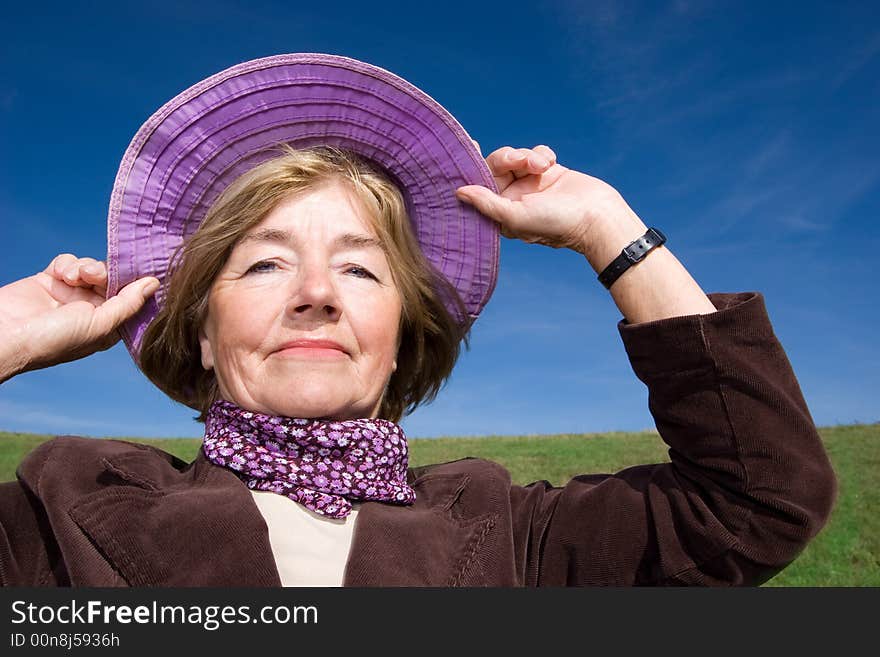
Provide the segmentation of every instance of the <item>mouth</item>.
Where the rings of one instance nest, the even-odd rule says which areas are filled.
[[[338,360],[350,356],[338,343],[326,340],[297,340],[283,345],[274,354],[287,358],[298,358],[328,360]]]

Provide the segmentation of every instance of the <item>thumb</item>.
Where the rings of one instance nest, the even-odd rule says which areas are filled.
[[[95,310],[95,317],[96,329],[103,334],[110,333],[140,310],[146,300],[158,290],[160,283],[158,279],[153,277],[145,277],[129,283],[114,296],[108,299]]]
[[[469,203],[483,214],[500,223],[508,233],[513,225],[520,219],[521,211],[515,202],[497,194],[485,187],[477,185],[460,186],[456,191],[456,196],[461,200]]]

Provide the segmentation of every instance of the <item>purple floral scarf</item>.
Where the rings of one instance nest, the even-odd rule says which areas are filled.
[[[350,500],[372,500],[407,505],[414,503],[416,493],[407,483],[408,452],[405,434],[399,424],[383,419],[362,419],[331,421],[283,417],[247,411],[227,400],[217,400],[209,409],[206,421],[203,449],[210,462],[233,470],[251,489],[280,493],[322,515],[334,518],[345,518],[352,509]]]

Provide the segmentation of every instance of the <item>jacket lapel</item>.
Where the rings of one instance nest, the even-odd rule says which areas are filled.
[[[131,586],[206,586],[281,587],[264,520],[248,489],[234,473],[209,462],[201,451],[195,460],[181,469],[156,467],[156,459],[147,452],[136,452],[102,459],[108,486],[79,498],[70,508],[69,515]],[[486,580],[477,555],[485,537],[495,524],[495,515],[466,516],[460,501],[468,486],[469,475],[459,472],[434,472],[423,468],[408,472],[409,482],[416,492],[416,501],[410,507],[373,502],[363,503],[358,514],[343,581],[343,586],[443,586],[482,585]]]
[[[168,468],[157,470],[154,459],[147,452],[102,459],[106,476],[128,485],[111,485],[81,498],[69,509],[70,516],[99,548],[131,586],[281,586],[269,543],[267,527],[246,486],[231,472],[210,464],[201,451],[195,461],[181,471]]]
[[[463,473],[428,473],[416,478],[410,469],[410,485],[416,490],[416,500],[413,505],[404,507],[380,503],[364,503],[359,511],[343,582],[344,586],[431,586],[438,587],[478,585],[486,581],[476,556],[487,533],[495,523],[495,516],[486,514],[468,518],[463,515],[459,502],[468,485],[469,477]]]

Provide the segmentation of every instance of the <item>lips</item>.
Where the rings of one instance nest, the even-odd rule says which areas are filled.
[[[296,348],[327,349],[337,350],[343,353],[348,353],[340,344],[330,340],[316,339],[301,339],[286,343],[280,346],[277,351]]]

